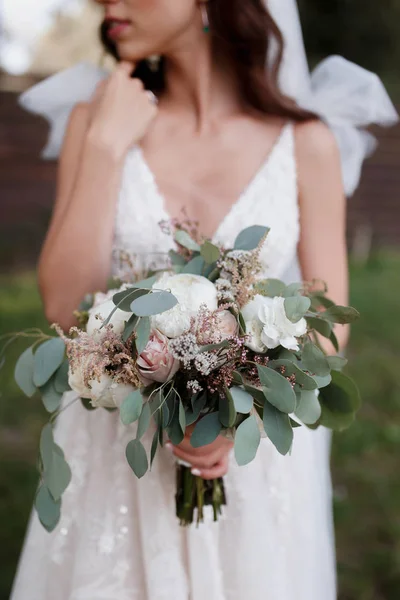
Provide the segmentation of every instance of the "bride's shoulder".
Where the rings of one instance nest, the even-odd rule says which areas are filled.
[[[339,148],[334,134],[329,126],[325,124],[322,120],[316,118],[305,122],[295,124],[294,129],[295,144],[297,157],[300,161],[309,160],[323,162],[339,159]]]
[[[340,162],[339,148],[334,134],[330,127],[318,118],[303,122],[294,124],[294,132],[296,155],[297,160],[300,166],[311,162],[313,166]]]
[[[318,199],[322,196],[327,197],[333,195],[337,198],[343,196],[343,183],[340,151],[334,133],[323,121],[316,119],[295,125],[294,130],[295,144],[299,189],[302,196],[313,198],[315,195]]]

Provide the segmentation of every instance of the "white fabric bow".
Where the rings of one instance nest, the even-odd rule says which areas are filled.
[[[396,124],[398,120],[398,115],[381,81],[377,75],[339,56],[331,56],[318,65],[311,75],[311,83],[310,92],[303,93],[298,99],[299,105],[316,113],[330,126],[334,133],[338,143],[341,155],[344,186],[347,195],[351,197],[358,185],[364,159],[372,154],[376,147],[376,139],[364,129],[373,124],[387,127]]]
[[[82,62],[42,81],[25,92],[19,98],[19,103],[26,111],[43,116],[50,123],[50,132],[48,142],[41,155],[45,159],[55,159],[59,156],[70,115],[75,105],[81,102],[89,102],[98,84],[109,75],[107,71],[86,62]]]

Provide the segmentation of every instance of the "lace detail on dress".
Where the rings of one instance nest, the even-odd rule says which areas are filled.
[[[45,532],[33,515],[11,600],[160,600],[335,600],[334,556],[331,529],[329,465],[325,431],[297,430],[292,456],[280,457],[268,439],[263,439],[256,459],[246,467],[238,467],[233,457],[226,480],[228,505],[220,522],[215,525],[211,520],[198,528],[180,528],[174,513],[175,459],[165,450],[158,454],[151,473],[138,481],[124,459],[126,444],[135,437],[135,427],[123,427],[117,416],[102,410],[87,413],[79,402],[63,413],[58,425],[57,436],[73,469],[73,480],[64,498],[62,522],[52,534]],[[290,123],[284,129],[268,159],[220,224],[214,240],[230,246],[239,231],[254,224],[262,224],[272,228],[263,251],[264,276],[281,277],[294,260],[299,236],[299,216],[293,127]],[[117,257],[121,251],[135,256],[137,268],[165,265],[166,254],[174,242],[160,230],[159,222],[169,218],[154,178],[138,147],[128,154],[123,174],[116,218],[113,269],[116,274],[119,269]],[[150,448],[152,435],[149,431],[143,442]]]

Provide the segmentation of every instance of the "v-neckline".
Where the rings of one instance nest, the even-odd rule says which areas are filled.
[[[221,234],[221,231],[227,222],[246,198],[259,179],[270,164],[281,144],[285,134],[291,124],[287,122],[281,129],[266,157],[253,175],[236,200],[230,206],[226,213],[222,218],[213,234],[209,239],[212,241],[218,241]],[[147,160],[144,154],[142,147],[138,144],[135,148],[143,169],[146,174],[146,180],[151,183],[154,192],[159,201],[160,209],[163,214],[163,220],[169,221],[173,218],[167,207],[166,198],[159,188],[156,177]]]

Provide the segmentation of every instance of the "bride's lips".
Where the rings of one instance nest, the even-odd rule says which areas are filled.
[[[115,40],[119,39],[129,28],[131,26],[131,22],[129,20],[125,20],[115,19],[110,18],[106,20],[107,26],[107,35],[110,39]]]

